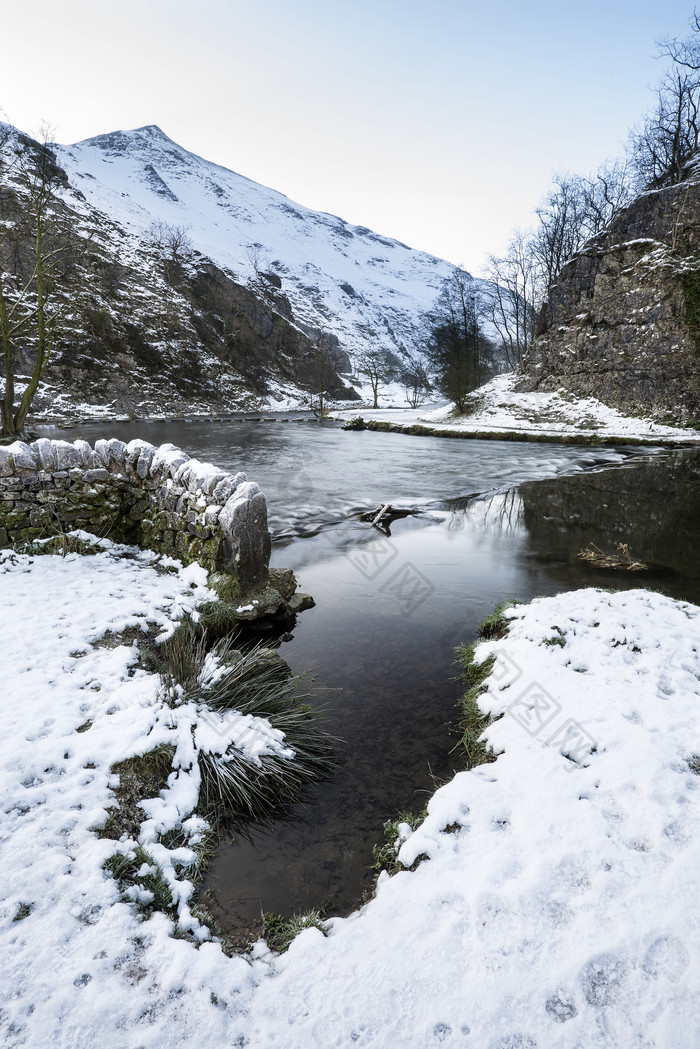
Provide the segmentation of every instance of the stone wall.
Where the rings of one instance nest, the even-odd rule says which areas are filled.
[[[231,474],[193,459],[170,443],[157,448],[143,441],[98,440],[92,448],[87,442],[40,439],[30,444],[19,442],[0,448],[0,548],[80,528],[100,536],[132,543],[177,557],[186,563],[196,560],[209,570],[226,572],[238,578],[243,593],[267,582],[270,547],[266,501],[257,484],[248,481],[245,473]]]
[[[524,391],[565,389],[580,397],[591,396],[631,414],[651,413],[675,422],[700,422],[700,183],[690,182],[641,195],[616,218],[614,226],[592,240],[562,270],[539,317],[537,336],[521,367],[522,375],[517,388]]]

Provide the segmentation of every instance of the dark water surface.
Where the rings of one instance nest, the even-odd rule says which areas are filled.
[[[47,436],[143,438],[157,444],[170,440],[198,458],[232,470],[244,469],[267,493],[273,536],[273,565],[294,568],[302,589],[314,595],[317,607],[300,615],[293,638],[279,650],[295,672],[314,672],[329,731],[342,739],[340,769],[333,778],[312,788],[289,822],[222,848],[208,875],[209,904],[232,935],[255,922],[263,909],[287,915],[322,905],[331,913],[348,912],[372,885],[372,846],[383,839],[383,823],[402,809],[421,809],[437,785],[460,766],[456,743],[457,699],[463,690],[454,661],[454,646],[476,636],[478,625],[499,601],[530,598],[593,585],[620,588],[647,586],[700,603],[700,451],[649,451],[487,441],[455,441],[368,432],[345,433],[334,423],[248,421],[139,423],[85,426],[66,435],[47,429]],[[576,555],[590,540],[609,552],[625,541],[635,557],[653,563],[646,573],[612,573],[588,567]],[[388,538],[352,517],[351,510],[387,502],[420,507],[424,513],[395,522]]]

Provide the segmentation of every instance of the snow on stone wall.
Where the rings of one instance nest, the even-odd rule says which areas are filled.
[[[210,570],[224,571],[237,577],[244,591],[266,582],[270,550],[266,500],[256,483],[248,481],[245,473],[232,474],[192,458],[171,443],[156,447],[143,441],[98,440],[93,447],[80,439],[72,443],[42,438],[29,444],[18,441],[0,449],[0,547],[29,541],[78,528],[167,553],[187,563],[196,560]]]

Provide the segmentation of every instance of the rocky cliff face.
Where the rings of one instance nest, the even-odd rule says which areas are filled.
[[[588,243],[583,251],[565,266],[539,317],[537,337],[522,367],[521,391],[551,391],[563,387],[577,396],[594,396],[619,409],[636,414],[647,413],[685,423],[700,421],[700,182],[694,181],[641,195],[619,215],[612,228]]]

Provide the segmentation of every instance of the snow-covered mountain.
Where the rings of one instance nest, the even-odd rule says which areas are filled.
[[[54,239],[60,264],[53,269],[52,300],[59,322],[49,364],[32,409],[41,418],[91,414],[152,416],[233,411],[305,404],[318,395],[320,374],[326,399],[342,401],[370,395],[357,367],[362,353],[370,350],[393,356],[395,365],[421,350],[425,318],[456,268],[451,264],[333,216],[295,204],[284,195],[190,153],[153,126],[107,134],[69,146],[44,147],[8,125],[0,125],[0,221],[17,229],[1,242],[0,261],[10,295],[21,293],[22,280],[31,280],[33,240],[22,214],[31,215],[31,172],[39,157],[51,155],[54,175],[47,230]],[[33,369],[33,351],[30,338],[17,346],[15,363],[19,389]],[[488,299],[490,282],[473,280],[474,292]],[[403,389],[397,382],[386,394],[403,399]]]
[[[156,125],[101,135],[70,146],[56,146],[57,155],[73,186],[80,190],[90,204],[143,238],[157,221],[185,229],[194,248],[245,283],[256,278],[256,270],[277,276],[292,307],[295,322],[304,329],[316,329],[336,335],[342,348],[352,356],[369,348],[395,352],[415,347],[421,322],[454,269],[451,264],[328,214],[316,212],[291,201],[282,194],[199,157],[173,142]]]

